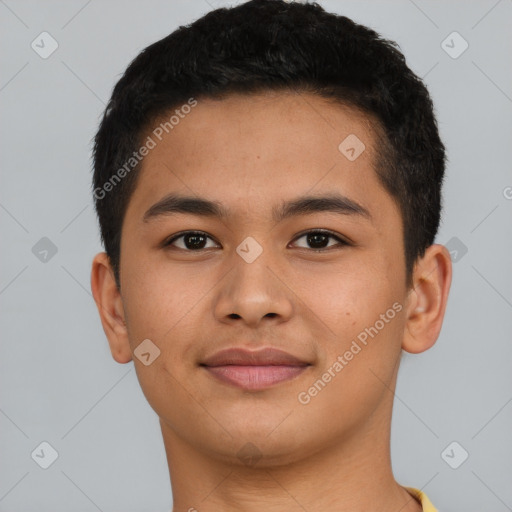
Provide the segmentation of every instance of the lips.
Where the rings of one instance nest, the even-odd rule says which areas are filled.
[[[285,381],[292,379],[305,371],[311,364],[286,352],[273,348],[266,348],[255,351],[251,351],[241,348],[233,348],[220,351],[205,360],[201,365],[207,370],[209,374],[221,381],[249,391],[261,390]]]
[[[273,348],[266,348],[255,351],[251,351],[241,348],[224,349],[216,353],[212,356],[206,359],[202,364],[210,367],[230,365],[259,366],[279,365],[298,366],[306,366],[310,363],[305,362],[294,356],[286,352]]]

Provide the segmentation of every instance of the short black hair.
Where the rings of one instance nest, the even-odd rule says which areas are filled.
[[[407,281],[409,285],[415,262],[433,242],[439,226],[441,211],[441,189],[445,167],[445,147],[440,139],[432,101],[425,85],[408,67],[397,43],[383,38],[375,31],[344,16],[329,13],[316,3],[287,2],[283,0],[251,0],[238,6],[213,10],[189,25],[181,26],[169,35],[145,48],[130,64],[114,88],[94,140],[93,157],[94,164],[93,193],[104,246],[120,289],[120,253],[121,231],[127,206],[136,185],[140,162],[132,158],[142,144],[142,138],[152,123],[177,107],[205,98],[222,98],[234,93],[251,94],[270,90],[314,93],[361,112],[373,121],[375,132],[379,134],[374,167],[380,181],[399,206],[403,225]]]

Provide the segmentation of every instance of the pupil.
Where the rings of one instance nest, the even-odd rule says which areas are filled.
[[[190,249],[204,248],[202,247],[204,244],[205,238],[203,235],[199,234],[189,234],[184,237],[186,247]],[[188,242],[193,241],[190,243]]]
[[[315,234],[309,234],[308,237],[308,244],[312,246],[314,247],[312,248],[321,248],[325,246],[325,242],[327,238],[327,235],[319,233]]]
[[[190,249],[196,249],[204,247],[205,239],[204,235],[198,234],[190,234],[185,236],[185,245]],[[324,234],[318,233],[313,234],[309,234],[307,238],[308,244],[314,248],[321,248],[325,247],[325,243],[328,237]]]

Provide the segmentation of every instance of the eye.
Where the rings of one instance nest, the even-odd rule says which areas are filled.
[[[318,251],[324,251],[330,247],[343,246],[349,245],[349,243],[330,231],[326,230],[312,230],[302,234],[293,241],[296,241],[304,238],[306,242],[310,247],[302,245],[298,247],[309,248]],[[329,239],[335,240],[339,243],[329,245],[328,243]]]
[[[163,245],[164,247],[173,246],[183,250],[193,251],[197,251],[214,247],[218,245],[211,246],[207,247],[207,239],[213,240],[210,236],[203,232],[199,231],[187,231],[173,236],[169,239],[165,241]],[[179,243],[175,243],[181,239],[182,239]]]
[[[179,249],[191,252],[214,248],[220,246],[209,235],[201,231],[186,231],[174,235],[163,243],[163,247],[168,247],[172,246]],[[294,239],[294,243],[304,238],[307,245],[299,245],[299,247],[321,252],[333,247],[337,247],[345,246],[350,244],[337,235],[330,231],[316,229],[303,233]],[[338,243],[329,244],[329,239],[336,241]],[[213,245],[208,246],[208,240],[212,241]]]

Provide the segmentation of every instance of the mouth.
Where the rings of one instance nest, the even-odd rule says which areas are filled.
[[[220,351],[200,364],[211,376],[220,381],[248,391],[255,391],[262,390],[292,379],[304,372],[311,364],[287,353],[273,348],[267,348],[252,352],[242,348],[235,348]]]
[[[282,382],[290,380],[302,373],[308,366],[283,366],[279,365],[265,366],[254,366],[228,365],[224,366],[211,367],[205,366],[205,369],[216,378],[222,381],[248,391],[255,391],[262,390]]]

